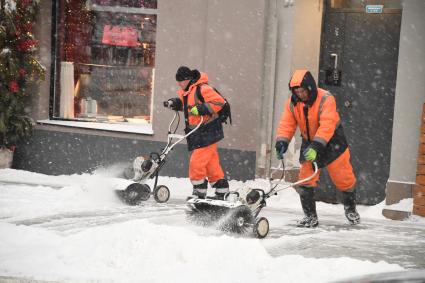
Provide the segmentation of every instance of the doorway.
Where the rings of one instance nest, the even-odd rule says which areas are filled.
[[[351,159],[357,179],[357,199],[359,203],[372,205],[381,202],[385,197],[385,189],[390,169],[391,147],[398,55],[401,19],[401,6],[400,1],[369,1],[374,3],[375,10],[368,9],[368,1],[348,1],[326,0],[321,45],[319,72],[319,86],[330,91],[335,97],[345,133],[351,149]],[[329,202],[337,202],[340,198],[325,171],[319,185],[321,189],[317,191],[317,199]]]

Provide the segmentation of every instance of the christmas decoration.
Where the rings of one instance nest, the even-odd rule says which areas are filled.
[[[37,49],[38,41],[34,38],[33,29],[38,11],[38,1],[34,0],[0,0],[0,147],[6,147],[13,150],[18,142],[30,136],[32,129],[32,120],[25,111],[25,99],[29,94],[28,89],[28,85],[36,83],[44,78],[45,71],[43,67],[36,59],[35,54]]]

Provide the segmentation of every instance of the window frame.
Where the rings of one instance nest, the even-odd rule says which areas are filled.
[[[152,79],[152,84],[150,104],[150,121],[146,124],[139,124],[128,122],[101,122],[85,121],[63,118],[55,116],[55,103],[56,105],[58,86],[56,85],[60,68],[60,59],[58,56],[59,42],[59,38],[58,34],[59,30],[60,1],[52,1],[52,17],[51,44],[51,54],[52,54],[50,83],[49,104],[49,118],[37,120],[37,124],[48,124],[68,127],[83,128],[97,130],[103,130],[117,132],[142,134],[149,135],[153,135],[153,117],[154,113],[153,108],[153,102],[155,95],[155,73],[156,65],[153,66]],[[158,6],[156,9],[148,8],[125,7],[117,6],[102,6],[90,3],[92,11],[111,12],[137,14],[159,15]],[[156,31],[158,31],[158,21],[156,21]],[[154,56],[156,57],[156,46]],[[155,45],[157,43],[155,35]]]

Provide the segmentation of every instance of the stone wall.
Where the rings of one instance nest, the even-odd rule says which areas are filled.
[[[419,143],[419,146],[417,162],[416,184],[413,193],[414,201],[413,210],[413,214],[425,217],[425,103],[423,106],[423,111],[421,123]]]

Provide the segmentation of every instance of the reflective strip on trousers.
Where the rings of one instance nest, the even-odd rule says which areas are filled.
[[[205,181],[205,179],[200,179],[202,180],[191,180],[192,185],[200,185],[204,183]]]
[[[204,195],[207,193],[207,189],[205,188],[195,188],[193,189],[196,193],[197,192]]]
[[[215,192],[218,193],[225,193],[229,192],[229,188],[216,188]]]

